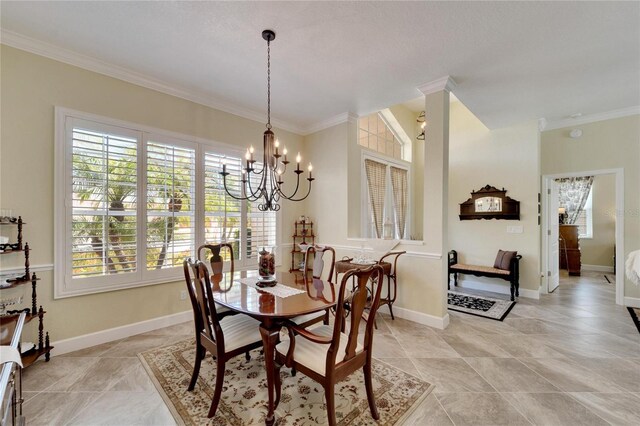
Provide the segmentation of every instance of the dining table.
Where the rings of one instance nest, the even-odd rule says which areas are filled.
[[[337,293],[332,282],[312,277],[310,272],[276,272],[275,278],[277,282],[276,286],[260,288],[256,284],[259,277],[257,271],[236,271],[212,275],[211,280],[214,302],[236,312],[248,315],[260,321],[259,329],[262,338],[268,390],[268,404],[265,425],[272,426],[275,422],[275,349],[280,337],[280,331],[286,321],[298,316],[324,311],[335,306],[337,302]]]

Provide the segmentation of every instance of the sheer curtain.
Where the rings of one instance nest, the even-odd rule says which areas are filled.
[[[564,207],[568,215],[568,224],[574,224],[576,221],[581,211],[584,207],[592,185],[594,177],[592,176],[585,176],[581,177],[576,177],[555,179],[558,184],[559,202],[559,207]]]
[[[400,239],[405,239],[405,231],[407,210],[408,198],[408,185],[407,170],[391,166],[390,170],[391,172],[391,181],[393,193],[394,210],[395,212],[397,233]]]
[[[367,183],[370,200],[372,208],[374,224],[377,238],[382,238],[383,214],[386,189],[386,165],[372,160],[366,159],[365,162],[365,168],[367,179]]]

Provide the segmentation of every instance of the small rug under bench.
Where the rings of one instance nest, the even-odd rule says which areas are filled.
[[[503,321],[516,303],[515,301],[505,300],[453,291],[448,291],[448,309],[500,321]]]
[[[222,396],[216,415],[211,420],[206,417],[211,403],[215,381],[215,362],[209,353],[203,362],[197,384],[193,392],[186,391],[192,372],[195,350],[194,339],[188,339],[174,344],[151,350],[138,355],[141,361],[179,425],[264,425],[267,397],[266,374],[263,357],[258,349],[251,352],[252,358],[248,363],[242,355],[228,362]],[[429,394],[435,386],[381,361],[373,360],[373,382],[377,405],[381,418],[377,423],[372,418],[368,406],[362,372],[355,373],[335,386],[335,400],[338,425],[400,425]],[[323,388],[300,372],[292,378],[289,369],[282,367],[281,372],[283,380],[281,401],[276,411],[279,426],[286,425],[308,425],[327,424]]]

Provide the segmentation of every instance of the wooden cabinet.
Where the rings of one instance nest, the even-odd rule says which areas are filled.
[[[559,225],[559,245],[560,269],[567,269],[569,275],[579,276],[581,272],[581,255],[579,243],[578,225]]]
[[[16,241],[0,245],[0,256],[8,256],[22,253],[25,259],[24,268],[24,273],[10,274],[0,271],[0,289],[3,293],[0,302],[2,309],[0,317],[0,344],[7,345],[10,338],[9,330],[13,330],[22,313],[26,314],[24,320],[25,324],[37,319],[37,336],[30,348],[20,347],[22,356],[23,367],[26,368],[43,355],[46,361],[49,361],[51,348],[49,334],[44,332],[44,317],[46,313],[43,308],[37,304],[37,285],[40,280],[35,273],[31,273],[29,260],[30,248],[28,243],[23,244],[23,226],[27,224],[20,217],[16,219],[0,222],[0,234],[16,235],[12,229],[17,229],[17,236]],[[31,298],[26,297],[26,290],[19,294],[18,290],[31,288]],[[30,301],[30,306],[24,307],[24,303]]]
[[[290,272],[303,270],[305,252],[302,251],[299,246],[301,244],[306,244],[311,245],[315,244],[315,237],[313,229],[313,222],[309,221],[296,221],[294,227],[294,233],[292,237],[293,241],[293,246],[291,252],[291,267],[289,271]]]

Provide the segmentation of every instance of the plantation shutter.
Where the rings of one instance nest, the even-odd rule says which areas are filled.
[[[169,144],[153,142],[148,142],[146,160],[147,244],[147,270],[153,270],[181,266],[184,259],[194,255],[195,247],[195,149]]]
[[[71,238],[70,275],[72,279],[118,274],[134,273],[137,269],[137,152],[139,140],[124,129],[76,120],[72,126],[71,135],[72,160],[71,165]]]
[[[276,244],[276,212],[270,211],[263,212],[259,210],[258,205],[264,200],[262,199],[255,202],[247,202],[247,249],[246,258],[257,258],[262,248],[273,249]],[[260,183],[261,175],[257,176],[253,174],[251,176],[251,188],[257,188]],[[259,171],[263,167],[261,163],[255,163],[254,167]]]
[[[242,202],[234,199],[226,193],[223,179],[221,175],[223,161],[226,165],[226,170],[231,174],[227,176],[227,187],[234,195],[239,196],[241,187],[241,171],[242,163],[240,158],[234,158],[209,152],[205,153],[204,194],[205,200],[204,204],[205,222],[205,242],[212,244],[227,242],[232,245],[235,259],[241,259],[240,247],[242,223]]]

